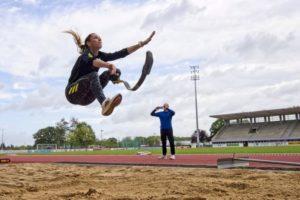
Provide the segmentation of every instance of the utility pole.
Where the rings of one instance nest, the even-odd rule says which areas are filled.
[[[195,81],[194,82],[195,99],[195,103],[196,117],[196,126],[197,142],[197,147],[199,147],[200,146],[199,141],[200,143],[199,138],[199,131],[198,118],[198,114],[197,97],[197,82],[199,79],[199,66],[190,66],[191,70],[191,80]]]

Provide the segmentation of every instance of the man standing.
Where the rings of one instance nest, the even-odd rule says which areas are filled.
[[[169,107],[168,103],[165,103],[162,107],[160,106],[156,107],[151,113],[152,117],[153,116],[159,117],[161,125],[160,129],[161,133],[162,149],[162,157],[161,155],[160,159],[166,159],[167,157],[167,150],[166,146],[167,138],[168,138],[170,145],[171,150],[171,154],[170,159],[175,160],[175,149],[173,133],[172,124],[171,122],[172,118],[175,114],[175,113],[173,110],[169,109]],[[163,109],[163,111],[157,112],[159,109]]]

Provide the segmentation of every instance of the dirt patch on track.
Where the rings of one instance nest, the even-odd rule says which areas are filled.
[[[111,199],[115,200],[160,199],[196,200],[215,199],[300,199],[300,172],[294,171],[278,171],[244,170],[240,169],[230,170],[204,169],[194,168],[140,167],[90,166],[47,164],[4,164],[0,166],[0,199],[66,199],[70,200],[85,199]]]

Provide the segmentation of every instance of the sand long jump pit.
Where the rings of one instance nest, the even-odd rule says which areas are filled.
[[[6,200],[13,199],[89,199],[111,199],[118,200],[125,199],[129,200],[140,199],[174,199],[183,200],[237,199],[300,199],[300,171],[281,171],[236,169],[194,168],[162,167],[132,166],[112,166],[61,164],[35,164],[4,164],[0,165],[0,199]]]

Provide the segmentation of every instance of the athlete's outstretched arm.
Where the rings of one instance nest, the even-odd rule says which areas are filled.
[[[149,43],[154,35],[155,35],[155,31],[153,31],[149,37],[145,40],[144,41],[140,41],[138,44],[128,47],[127,48],[128,53],[130,54],[137,50],[138,49]]]
[[[108,53],[102,52],[102,58],[100,58],[104,61],[112,61],[117,59],[122,58],[130,54],[138,49],[142,47],[150,42],[155,33],[155,31],[153,31],[149,37],[146,40],[142,41],[141,41],[137,44],[123,49],[119,51],[117,51],[113,53]]]
[[[93,66],[98,68],[102,68],[101,67],[109,69],[111,72],[111,74],[115,74],[116,73],[116,69],[115,65],[111,64],[112,63],[105,62],[100,59],[96,59],[94,60],[93,61]]]

